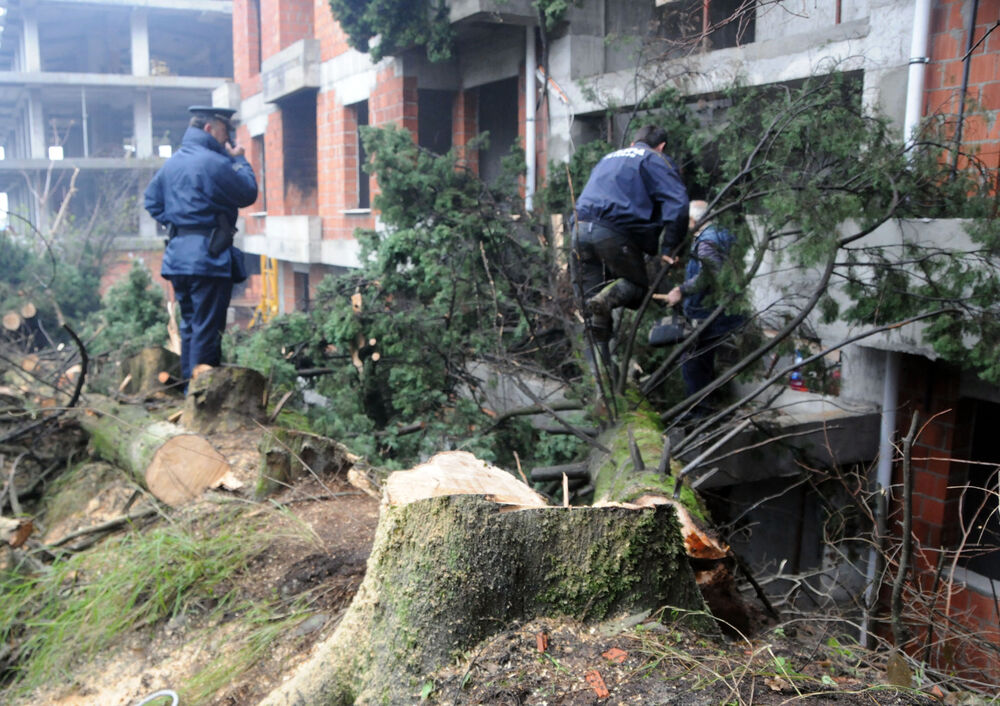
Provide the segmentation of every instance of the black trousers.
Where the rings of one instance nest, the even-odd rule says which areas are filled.
[[[612,307],[623,306],[637,309],[649,286],[644,253],[638,248],[627,234],[593,223],[579,223],[574,236],[574,263],[578,269],[574,274],[574,285],[578,290],[578,294],[585,303],[610,283],[619,278],[626,281],[616,286],[616,293],[609,302]]]

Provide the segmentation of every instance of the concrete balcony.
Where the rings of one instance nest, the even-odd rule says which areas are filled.
[[[322,229],[320,216],[306,215],[290,215],[288,216],[267,216],[265,231],[263,235],[243,235],[237,244],[247,252],[254,254],[262,254],[279,260],[302,264],[320,262]]]
[[[306,89],[319,89],[321,85],[321,56],[319,39],[304,39],[293,44],[262,62],[261,76],[263,99],[265,103],[272,103]]]
[[[538,23],[538,14],[531,0],[452,0],[449,9],[451,22],[487,22],[518,25],[533,25]]]

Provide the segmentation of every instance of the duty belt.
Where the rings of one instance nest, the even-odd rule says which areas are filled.
[[[179,226],[172,226],[172,236],[195,235],[206,237],[210,237],[213,229],[213,227],[207,226],[197,226],[193,227]]]

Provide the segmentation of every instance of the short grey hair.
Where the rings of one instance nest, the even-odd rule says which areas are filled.
[[[691,200],[689,206],[689,218],[695,222],[702,221],[708,210],[708,202],[701,200]]]

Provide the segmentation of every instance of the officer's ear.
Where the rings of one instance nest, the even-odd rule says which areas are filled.
[[[661,153],[664,151],[666,143],[662,142],[657,145],[653,147],[654,150]]]

